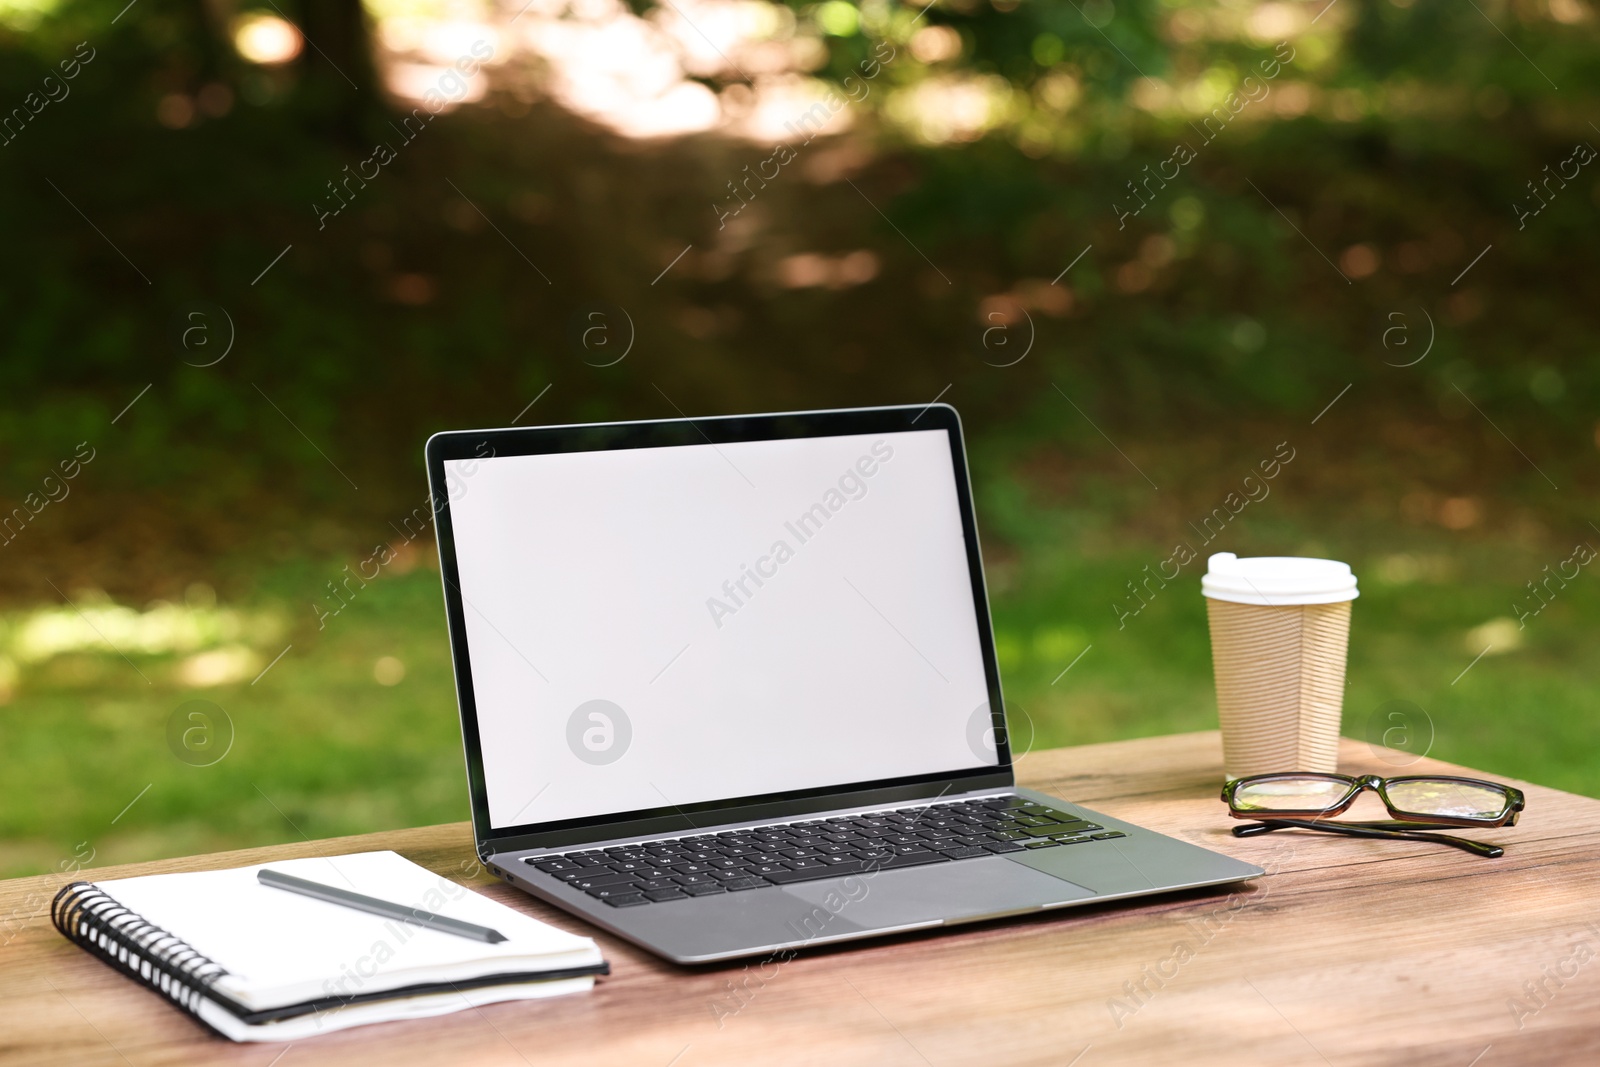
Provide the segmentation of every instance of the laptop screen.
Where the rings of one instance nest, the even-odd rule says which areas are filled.
[[[490,824],[496,829],[995,766],[998,761],[949,436],[939,429],[451,460],[444,461]]]

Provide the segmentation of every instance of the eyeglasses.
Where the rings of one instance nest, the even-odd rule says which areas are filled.
[[[1294,772],[1251,776],[1229,781],[1220,794],[1234,818],[1261,820],[1254,824],[1234,827],[1234,836],[1247,837],[1283,829],[1309,829],[1351,836],[1433,841],[1492,858],[1504,854],[1501,847],[1428,832],[1443,827],[1493,827],[1514,825],[1525,806],[1524,793],[1510,786],[1457,776],[1414,776],[1389,778]],[[1366,789],[1375,792],[1395,820],[1391,821],[1335,823],[1322,821],[1346,812]]]

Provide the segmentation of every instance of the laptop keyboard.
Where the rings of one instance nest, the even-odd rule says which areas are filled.
[[[1016,796],[998,796],[826,819],[804,821],[525,859],[531,866],[614,907],[638,906],[894,868],[954,861],[1126,837],[1063,811]]]

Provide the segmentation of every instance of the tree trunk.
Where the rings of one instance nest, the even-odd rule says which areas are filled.
[[[295,93],[296,104],[313,127],[355,145],[364,142],[367,120],[383,113],[385,103],[378,85],[372,53],[370,28],[361,0],[297,0],[284,8],[299,27],[306,43],[296,62],[300,81]]]

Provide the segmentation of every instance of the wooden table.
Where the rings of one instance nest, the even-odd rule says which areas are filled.
[[[1491,861],[1449,848],[1291,832],[1236,840],[1217,796],[1222,771],[1218,735],[1201,733],[1031,753],[1018,764],[1023,783],[1264,866],[1269,875],[1231,890],[1201,891],[807,953],[786,963],[687,970],[666,964],[484,876],[472,881],[478,890],[561,927],[598,936],[614,970],[591,994],[472,1010],[436,1019],[359,1028],[291,1045],[230,1045],[61,938],[48,922],[48,900],[62,876],[0,882],[0,916],[12,916],[0,954],[0,1063],[309,1065],[322,1063],[623,1064],[647,1067],[784,1063],[918,1065],[1323,1064],[1397,1063],[1454,1067],[1600,1062],[1600,802],[1525,783],[1529,807],[1519,827],[1473,835],[1506,845],[1505,857]],[[463,823],[131,865],[90,872],[108,877],[244,865],[275,859],[390,848],[438,872],[454,875],[472,862],[468,825]],[[1400,769],[1398,756],[1347,739],[1341,757],[1346,772],[1483,774],[1426,758]]]

